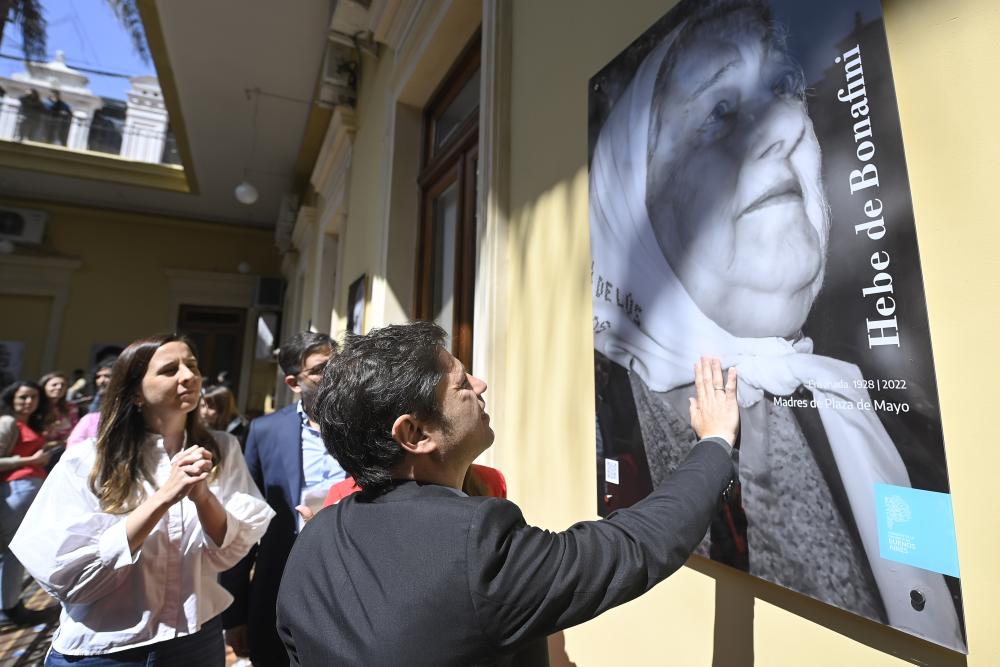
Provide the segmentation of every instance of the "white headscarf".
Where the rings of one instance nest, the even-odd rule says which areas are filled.
[[[638,375],[652,391],[665,391],[693,383],[693,366],[703,353],[721,357],[724,366],[736,366],[739,376],[738,402],[745,408],[758,403],[766,393],[786,397],[804,386],[812,390],[864,548],[891,625],[958,649],[964,648],[952,599],[941,575],[881,558],[877,531],[875,484],[910,486],[908,475],[899,453],[873,410],[855,407],[870,401],[857,365],[812,353],[812,342],[808,338],[793,342],[780,338],[738,338],[725,331],[699,309],[668,264],[656,238],[646,208],[646,181],[650,112],[658,70],[684,24],[674,29],[644,60],[602,127],[592,159],[590,178],[590,220],[594,286],[594,308],[595,348],[613,361]],[[909,593],[914,588],[922,592],[927,600],[924,611],[913,610]],[[832,407],[849,402],[854,410]]]

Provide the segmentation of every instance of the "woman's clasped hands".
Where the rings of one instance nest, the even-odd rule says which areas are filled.
[[[212,454],[202,446],[196,446],[179,451],[171,461],[171,474],[158,492],[167,504],[173,504],[186,497],[197,503],[210,493],[207,480],[214,465]]]

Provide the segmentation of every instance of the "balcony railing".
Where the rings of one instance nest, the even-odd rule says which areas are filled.
[[[158,130],[137,124],[128,125],[123,117],[103,115],[99,112],[91,117],[81,117],[68,112],[54,113],[44,108],[27,110],[0,101],[0,140],[19,142],[30,142],[64,147],[73,151],[109,154],[140,162],[170,164],[181,164],[173,134],[168,130]]]

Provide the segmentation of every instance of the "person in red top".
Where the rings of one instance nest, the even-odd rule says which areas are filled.
[[[466,475],[462,489],[468,496],[488,496],[506,499],[507,495],[506,479],[500,470],[490,467],[477,464],[472,464]],[[341,500],[361,490],[352,477],[348,477],[330,488],[323,505],[324,508],[337,503]],[[313,517],[311,513],[304,513],[301,506],[296,508],[307,520]]]
[[[46,441],[40,434],[43,427],[44,403],[46,399],[39,385],[33,382],[18,381],[5,388],[0,396],[0,405],[4,414],[0,418],[0,602],[3,606],[0,621],[20,625],[33,625],[53,619],[55,607],[45,610],[28,610],[19,598],[24,576],[24,568],[9,549],[10,542],[46,476],[46,466],[51,455],[45,448]]]

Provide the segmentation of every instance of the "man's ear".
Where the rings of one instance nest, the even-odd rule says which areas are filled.
[[[399,443],[405,452],[413,454],[424,454],[436,449],[436,444],[424,431],[421,423],[413,415],[405,414],[400,416],[395,420],[391,432],[394,440]]]
[[[284,377],[284,383],[290,388],[293,393],[297,394],[301,393],[301,388],[298,382],[297,376],[289,374]]]

